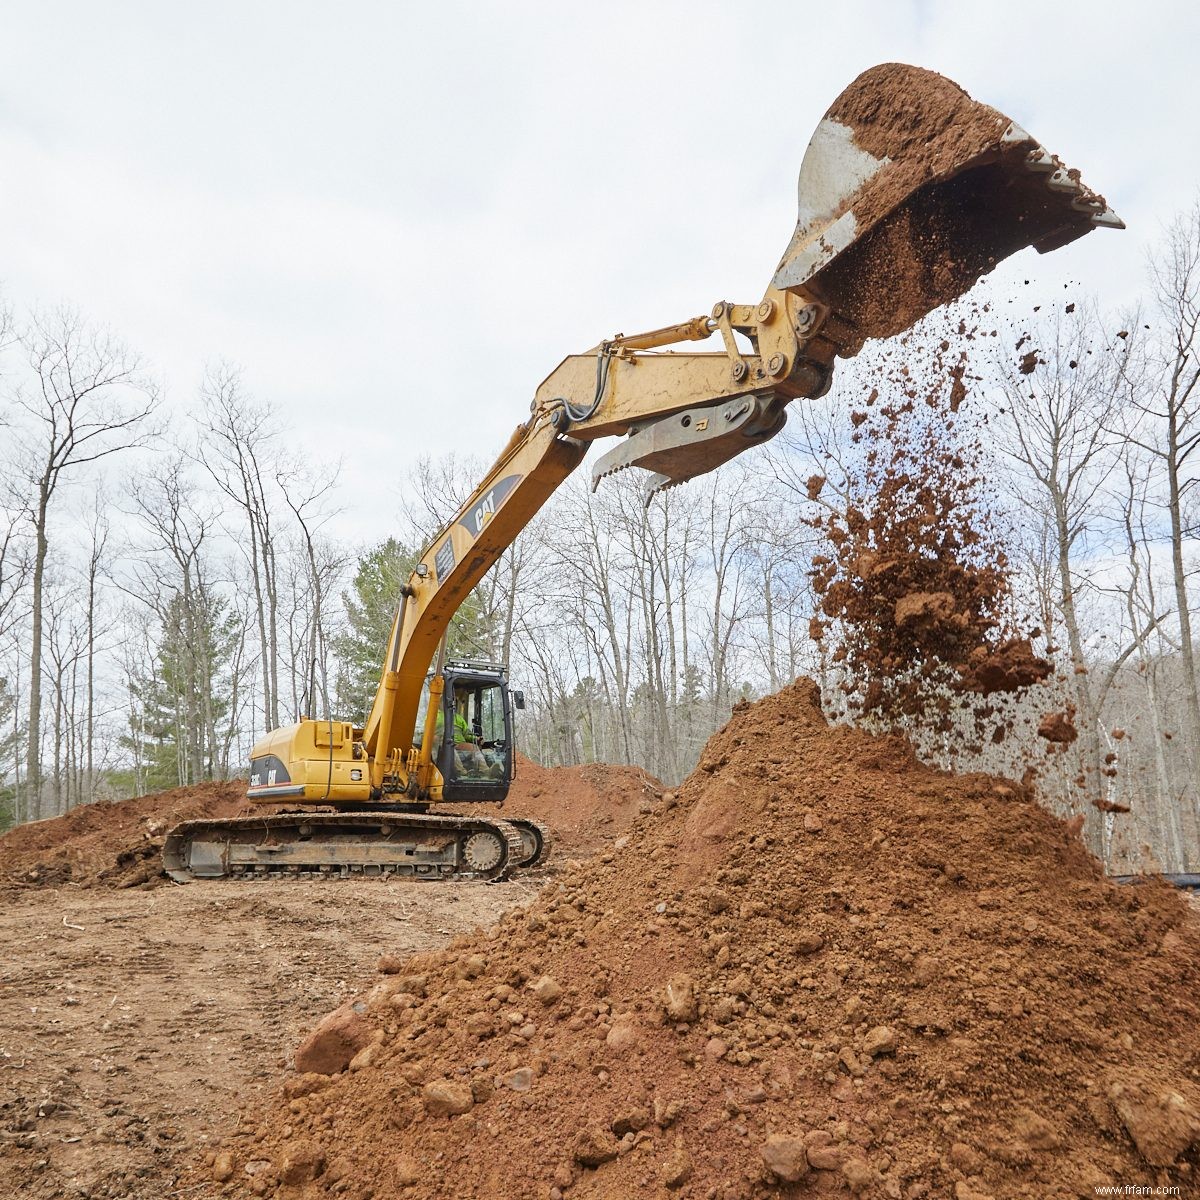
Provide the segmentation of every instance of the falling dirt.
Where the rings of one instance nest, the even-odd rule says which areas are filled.
[[[185,1181],[197,1196],[366,1197],[683,1197],[728,1200],[852,1191],[863,1196],[1079,1197],[1102,1185],[1190,1184],[1200,1137],[1200,929],[1181,897],[1162,884],[1120,887],[1107,883],[1071,828],[1044,812],[1026,788],[982,775],[950,776],[920,765],[905,742],[825,723],[814,684],[804,681],[735,713],[682,787],[636,821],[626,845],[565,873],[523,914],[390,969],[360,1000],[366,1040],[350,1072],[291,1076],[264,1109],[250,1103],[239,1124]]]
[[[995,713],[978,699],[1021,692],[1051,675],[1051,665],[1034,653],[1029,635],[1017,626],[1004,534],[995,522],[980,428],[958,415],[954,398],[969,373],[969,347],[979,332],[962,321],[941,336],[910,339],[895,357],[886,352],[863,362],[876,399],[865,422],[853,422],[860,454],[848,463],[839,506],[828,501],[809,518],[824,544],[813,562],[812,583],[824,619],[812,628],[842,679],[848,709],[912,727],[913,720],[942,735],[964,714],[971,716],[971,738],[978,738]]]
[[[1074,743],[1079,735],[1074,722],[1075,712],[1071,707],[1065,711],[1050,713],[1043,716],[1037,728],[1038,736],[1051,743],[1065,746]]]

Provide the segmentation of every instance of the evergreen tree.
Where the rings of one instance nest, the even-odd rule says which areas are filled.
[[[227,612],[226,602],[202,589],[188,598],[177,592],[165,610],[158,647],[150,672],[130,680],[132,707],[129,733],[120,740],[133,753],[141,786],[148,792],[226,776],[228,769],[222,750],[231,716],[229,667],[240,631],[237,620]]]
[[[342,594],[349,628],[334,644],[338,657],[338,708],[347,718],[360,722],[364,721],[380,681],[386,652],[403,585],[407,582],[418,560],[417,553],[391,537],[360,556],[350,590]],[[450,625],[447,653],[452,657],[490,657],[495,639],[474,591],[460,608]]]

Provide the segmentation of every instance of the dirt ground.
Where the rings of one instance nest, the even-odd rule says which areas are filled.
[[[208,883],[125,891],[77,886],[9,888],[0,893],[0,1198],[108,1197],[135,1200],[173,1196],[183,1168],[237,1123],[239,1109],[274,1086],[301,1037],[319,1018],[361,987],[382,952],[406,954],[433,949],[531,899],[540,884],[527,882],[443,888],[404,881],[265,883],[238,885]]]

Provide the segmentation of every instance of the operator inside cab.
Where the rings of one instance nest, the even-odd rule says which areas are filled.
[[[467,686],[453,686],[453,770],[455,778],[465,781],[490,781],[504,779],[506,775],[502,704],[494,694],[499,688],[471,684]],[[420,747],[428,703],[428,685],[420,704],[413,744]],[[435,747],[443,744],[445,721],[443,706],[436,712],[434,732]]]

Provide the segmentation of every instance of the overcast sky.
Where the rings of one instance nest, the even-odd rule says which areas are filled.
[[[1165,220],[1196,197],[1200,163],[1196,1],[1129,4],[1035,2],[735,3],[316,3],[0,0],[0,287],[18,307],[68,300],[118,332],[153,361],[176,407],[190,404],[206,362],[221,357],[243,365],[249,390],[285,412],[305,453],[344,458],[344,531],[370,542],[389,533],[400,477],[415,453],[458,449],[490,458],[525,413],[535,387],[560,359],[616,332],[655,327],[707,312],[717,299],[757,302],[795,225],[795,180],[806,143],[825,108],[862,68],[895,59],[939,70],[1018,121],[1101,191],[1130,227],[1127,233],[1100,231],[1049,257],[1026,251],[1007,267],[1009,277],[1080,283],[1114,305],[1133,299],[1141,284],[1143,254]]]

